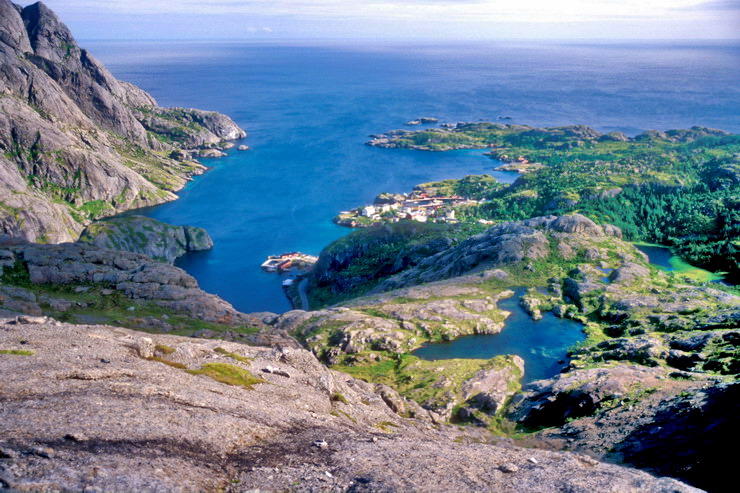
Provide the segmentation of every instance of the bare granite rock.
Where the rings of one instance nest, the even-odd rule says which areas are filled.
[[[625,379],[625,366],[607,370],[612,383],[610,392],[602,397],[596,409],[585,415],[573,414],[563,426],[544,429],[537,434],[537,438],[568,450],[584,453],[601,460],[605,459],[636,466],[656,474],[680,478],[709,491],[723,491],[730,477],[733,464],[732,456],[724,452],[730,447],[738,431],[736,416],[740,411],[740,385],[733,383],[718,384],[714,379],[698,374],[688,375],[684,378],[661,378],[660,374],[653,371],[649,379],[634,379],[634,375]],[[582,383],[579,388],[574,382],[572,393],[583,391],[588,384]],[[575,378],[586,378],[591,375],[576,371]]]
[[[18,267],[26,272],[30,282],[39,285],[84,285],[95,284],[109,286],[111,291],[119,291],[132,300],[145,300],[195,319],[228,325],[242,325],[259,326],[263,323],[255,318],[237,311],[228,303],[216,296],[200,290],[195,279],[179,268],[153,260],[145,255],[105,249],[79,243],[54,245],[30,244],[0,247],[1,268]],[[35,313],[39,310],[34,300],[19,298],[18,292],[25,291],[31,295],[30,291],[19,288],[3,288],[8,299],[17,304],[27,303],[13,311],[24,313]],[[10,293],[6,289],[15,289],[16,294]]]
[[[518,382],[524,373],[524,362],[518,355],[509,357],[512,364],[479,371],[475,376],[463,383],[462,388],[463,398],[466,406],[480,409],[490,414],[494,414],[502,410],[508,399],[512,397],[518,390]]]
[[[435,425],[425,417],[401,418],[370,385],[324,367],[305,349],[259,348],[218,341],[196,340],[173,336],[153,335],[143,344],[154,352],[148,360],[138,354],[142,334],[108,326],[76,326],[49,321],[30,325],[0,324],[0,348],[15,349],[19,338],[26,340],[27,355],[0,354],[0,371],[4,376],[0,397],[0,487],[18,491],[58,490],[147,491],[326,491],[447,491],[690,492],[699,491],[672,479],[656,478],[641,471],[602,463],[581,455],[513,447],[507,444],[485,443],[470,430]],[[275,371],[259,372],[268,367]]]
[[[206,168],[189,158],[175,159],[166,156],[182,147],[204,146],[244,137],[246,133],[226,116],[211,112],[178,108],[160,108],[152,97],[140,88],[118,80],[86,50],[79,47],[70,31],[49,8],[40,2],[21,8],[6,0],[0,0],[0,204],[0,233],[42,242],[56,243],[75,240],[85,224],[94,219],[132,208],[156,204],[175,199],[174,192],[182,188],[192,176],[203,172]],[[151,125],[152,120],[168,122],[160,126]]]

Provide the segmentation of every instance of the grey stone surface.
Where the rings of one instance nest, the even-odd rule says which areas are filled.
[[[435,425],[425,417],[401,418],[387,401],[398,399],[385,387],[385,399],[371,385],[325,368],[307,350],[251,347],[233,343],[154,335],[142,343],[142,334],[108,326],[76,326],[49,322],[22,326],[0,323],[0,348],[15,347],[18,337],[28,338],[32,356],[0,355],[0,371],[5,376],[0,391],[0,479],[3,487],[17,490],[158,491],[448,491],[689,492],[698,491],[677,481],[567,453],[518,448],[476,435],[476,430]],[[228,364],[261,377],[251,388],[224,384],[207,376],[189,373],[209,364]],[[160,361],[143,359],[135,348],[152,343]],[[251,359],[242,364],[215,350],[219,348]],[[292,375],[289,379],[276,372],[255,371],[268,366]],[[339,392],[346,403],[331,398]],[[167,355],[156,348],[169,347]]]
[[[35,284],[69,285],[94,283],[106,285],[132,299],[151,301],[162,307],[171,309],[191,318],[229,325],[249,324],[258,326],[263,323],[255,318],[237,311],[227,302],[200,289],[195,279],[179,268],[153,260],[145,255],[104,249],[80,243],[54,245],[31,244],[2,247],[3,256],[12,258],[7,262],[11,265],[19,262],[26,266],[30,281]],[[32,292],[21,288],[3,286],[0,295],[16,305],[3,304],[6,308],[23,313],[40,313]]]

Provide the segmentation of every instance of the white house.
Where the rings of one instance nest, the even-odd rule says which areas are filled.
[[[372,217],[375,213],[376,215],[376,208],[373,206],[367,206],[362,209],[362,215],[366,217]]]

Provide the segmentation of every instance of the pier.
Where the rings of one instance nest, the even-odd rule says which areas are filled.
[[[262,263],[261,267],[268,272],[284,272],[294,268],[301,270],[308,270],[313,267],[318,260],[318,257],[297,252],[291,252],[278,255],[269,256],[266,261]]]

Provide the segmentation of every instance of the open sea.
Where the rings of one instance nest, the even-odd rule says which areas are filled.
[[[510,122],[542,126],[588,124],[602,131],[619,130],[632,135],[647,129],[668,129],[702,125],[740,132],[740,45],[736,43],[698,42],[547,43],[507,42],[439,46],[341,43],[281,44],[222,42],[81,42],[119,78],[135,83],[153,94],[161,105],[194,107],[227,113],[250,134],[243,142],[254,149],[247,152],[229,151],[229,157],[204,161],[213,168],[180,192],[180,200],[139,212],[166,222],[206,227],[216,243],[212,251],[184,256],[177,264],[194,276],[206,291],[218,294],[243,312],[290,310],[279,276],[262,272],[260,265],[268,255],[296,250],[317,255],[325,245],[351,231],[330,222],[338,211],[369,203],[379,192],[404,192],[420,182],[488,172],[497,164],[476,151],[437,153],[376,149],[363,145],[371,134],[402,127],[405,122],[423,116],[439,117],[442,122],[474,121],[510,117]]]

